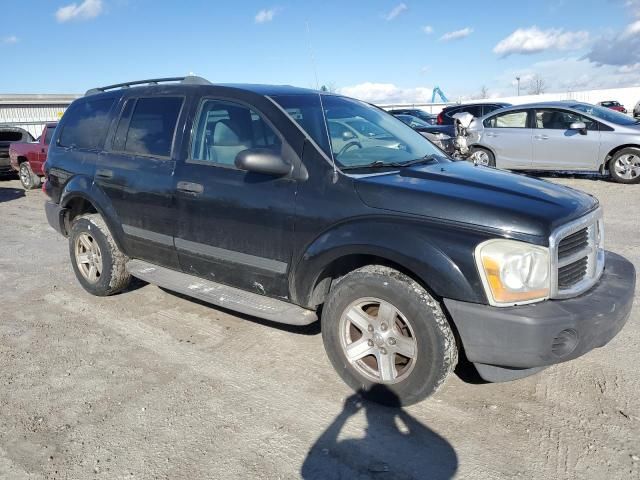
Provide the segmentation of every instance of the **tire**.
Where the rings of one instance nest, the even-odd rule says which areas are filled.
[[[73,221],[69,237],[69,248],[72,266],[79,282],[86,291],[97,296],[107,296],[115,294],[123,290],[129,285],[131,278],[125,267],[128,258],[120,251],[102,217],[98,214],[88,214],[79,216]]]
[[[38,188],[40,185],[40,178],[36,175],[35,175],[27,161],[23,161],[19,166],[19,177],[22,185],[25,190],[30,190]]]
[[[420,401],[435,393],[455,367],[458,353],[454,335],[437,301],[415,281],[400,272],[384,266],[374,265],[361,268],[350,273],[338,280],[331,290],[321,318],[323,342],[330,361],[343,380],[367,399],[391,406],[410,405]],[[385,321],[392,318],[393,326],[386,325]],[[380,319],[377,314],[382,308],[384,318]],[[350,360],[347,351],[352,353]]]
[[[626,184],[635,184],[640,182],[640,149],[631,147],[629,148],[625,148],[616,153],[609,162],[608,167],[611,178],[616,182]]]
[[[468,159],[469,161],[474,162],[476,158],[478,164],[490,167],[496,167],[496,163],[494,154],[490,150],[480,147],[471,147],[470,152]]]

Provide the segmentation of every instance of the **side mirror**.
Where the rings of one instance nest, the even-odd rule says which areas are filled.
[[[244,150],[238,153],[235,159],[235,165],[238,169],[256,173],[280,177],[290,174],[293,167],[285,162],[281,155],[274,153],[272,150],[259,148]]]
[[[570,124],[569,129],[571,130],[575,130],[579,131],[582,135],[586,135],[587,133],[587,127],[585,123],[583,122],[575,122]]]
[[[343,132],[342,137],[343,140],[346,141],[352,140],[356,138],[356,136],[350,131],[347,130]]]

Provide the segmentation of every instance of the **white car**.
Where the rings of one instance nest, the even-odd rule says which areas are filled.
[[[468,130],[468,142],[472,152],[471,159],[482,164],[515,170],[560,170],[609,172],[613,180],[622,183],[640,183],[640,121],[610,109],[585,103],[563,101],[522,105],[505,108],[473,121]]]

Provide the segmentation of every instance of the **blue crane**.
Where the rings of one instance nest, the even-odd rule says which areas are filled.
[[[449,101],[446,96],[440,88],[439,86],[435,86],[432,93],[431,103],[435,103],[436,93],[440,98],[442,103],[448,103]]]

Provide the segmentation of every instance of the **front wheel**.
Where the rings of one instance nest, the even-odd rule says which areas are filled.
[[[609,163],[609,171],[612,179],[618,183],[633,184],[640,182],[640,149],[636,148],[624,148],[613,156]]]
[[[490,167],[495,167],[496,165],[495,158],[494,154],[490,151],[484,148],[480,147],[471,147],[469,156],[468,160],[477,164]]]
[[[350,273],[340,279],[332,289],[322,315],[322,333],[325,349],[334,367],[345,382],[371,400],[390,405],[409,405],[420,401],[436,392],[457,364],[457,348],[453,333],[437,301],[415,281],[400,272],[384,266],[367,266]]]

